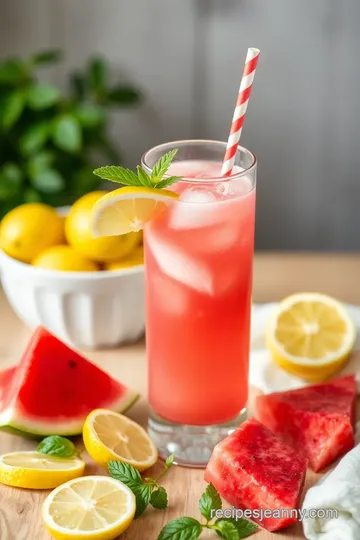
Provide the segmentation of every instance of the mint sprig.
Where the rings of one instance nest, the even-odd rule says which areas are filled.
[[[62,458],[68,458],[72,457],[77,454],[77,452],[74,444],[68,439],[58,435],[53,435],[45,438],[41,441],[37,447],[37,451],[43,454],[49,455]]]
[[[108,464],[108,470],[111,476],[128,486],[135,495],[136,503],[136,509],[135,518],[138,518],[145,510],[149,503],[156,509],[165,509],[168,505],[168,501],[166,489],[158,483],[160,479],[169,469],[172,465],[175,456],[171,455],[166,461],[163,471],[155,478],[147,477],[143,480],[139,472],[134,467],[129,464],[118,461],[110,461]]]
[[[257,525],[245,519],[237,519],[224,517],[214,520],[214,515],[217,510],[222,510],[222,501],[215,487],[211,484],[209,484],[202,495],[199,501],[199,510],[207,522],[203,523],[191,517],[184,517],[178,518],[167,523],[160,533],[157,540],[195,540],[200,537],[204,529],[214,530],[220,537],[226,540],[240,540],[249,536],[257,531]]]
[[[177,148],[168,152],[161,157],[154,166],[150,176],[141,166],[137,166],[137,173],[126,168],[114,165],[101,167],[94,170],[94,174],[105,180],[107,180],[129,186],[140,186],[147,187],[164,188],[169,186],[182,179],[176,176],[164,177],[166,174],[177,152]]]

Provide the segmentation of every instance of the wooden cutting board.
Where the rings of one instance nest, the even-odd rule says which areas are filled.
[[[360,256],[271,255],[256,257],[255,272],[255,292],[254,297],[256,301],[276,300],[292,292],[303,290],[316,290],[338,296],[341,300],[360,302],[360,291],[357,284],[360,267]],[[184,515],[200,517],[198,510],[198,500],[206,484],[203,479],[203,471],[174,467],[162,481],[168,492],[170,507],[165,511],[148,509],[142,517],[134,522],[122,536],[122,540],[156,540],[159,533],[165,523],[171,519]],[[0,485],[0,540],[51,540],[50,536],[43,527],[41,517],[41,504],[48,492],[20,490]],[[146,371],[144,342],[114,350],[89,353],[87,356],[105,370],[142,394],[146,396]],[[17,362],[31,333],[14,315],[0,290],[0,368],[4,368]],[[0,432],[0,453],[13,451],[34,449],[35,443],[18,436]],[[284,538],[291,540],[303,539],[302,529],[300,523],[282,532],[274,534],[261,530],[252,537],[257,540],[277,540]],[[142,424],[146,424],[147,408],[145,400],[141,400],[128,415]],[[105,472],[88,460],[87,474],[101,474]],[[320,476],[308,471],[306,482],[307,488]],[[202,537],[216,540],[217,536],[208,531]],[[157,466],[149,474],[156,473]]]

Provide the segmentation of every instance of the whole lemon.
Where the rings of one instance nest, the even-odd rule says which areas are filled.
[[[76,271],[74,272],[83,271],[98,271],[99,267],[96,263],[84,257],[73,248],[65,245],[60,245],[56,246],[53,246],[45,250],[41,253],[33,260],[32,265],[39,267],[53,270],[66,271]]]
[[[41,252],[48,247],[61,243],[64,239],[64,227],[62,218],[58,215],[55,209],[45,204],[39,203],[29,203],[18,206],[3,217],[0,233],[0,245],[6,254],[18,260],[29,263]]]
[[[96,191],[83,196],[73,205],[65,221],[65,232],[68,243],[84,256],[96,261],[101,262],[112,261],[124,257],[131,252],[137,243],[138,239],[137,235],[128,234],[117,236],[113,236],[98,238],[94,238],[91,229],[91,212],[95,202],[107,193],[104,191]]]
[[[137,245],[133,250],[133,251],[124,258],[108,263],[104,264],[104,270],[114,271],[116,270],[128,268],[144,264],[144,249],[142,245]]]

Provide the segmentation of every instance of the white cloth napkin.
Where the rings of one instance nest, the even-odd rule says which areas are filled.
[[[338,465],[307,492],[303,503],[302,512],[304,516],[303,521],[304,536],[309,540],[360,540],[360,445],[358,445],[344,457]],[[308,513],[310,509],[315,510],[324,510],[331,509],[337,511],[337,516],[320,517],[310,518]],[[320,512],[319,516],[324,515]]]
[[[267,321],[271,313],[276,306],[276,303],[268,303],[270,304],[253,305],[252,312],[251,339],[250,370],[249,378],[250,384],[258,388],[265,393],[280,391],[303,387],[307,385],[307,383],[296,377],[289,374],[276,365],[272,360],[265,346],[265,329]],[[360,394],[360,355],[355,355],[338,375],[343,375],[352,373],[356,373],[358,392]],[[355,322],[358,331],[355,349],[360,349],[360,308],[352,305],[346,305],[349,312]],[[358,539],[360,540],[360,533]]]

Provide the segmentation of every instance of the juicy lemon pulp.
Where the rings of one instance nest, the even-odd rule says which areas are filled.
[[[136,186],[133,187],[127,186],[108,193],[96,202],[93,208],[92,215],[92,229],[95,237],[122,235],[131,232],[138,232],[156,215],[167,207],[178,195],[170,190]]]
[[[154,444],[144,429],[139,425],[123,415],[103,409],[98,409],[89,414],[85,422],[83,432],[83,438],[86,449],[95,462],[105,467],[110,460],[117,460],[129,463],[140,471],[142,471],[152,466],[157,460],[157,450]]]
[[[127,486],[112,478],[99,476],[90,476],[71,481],[59,487],[51,493],[45,501],[43,507],[43,519],[50,533],[57,538],[66,538],[73,539],[82,538],[86,540],[94,539],[103,540],[116,538],[120,534],[130,525],[134,516],[136,507],[134,495]]]
[[[294,295],[281,302],[269,325],[267,335],[267,343],[275,362],[289,372],[307,380],[315,382],[324,380],[341,368],[347,360],[353,346],[355,338],[355,326],[341,303],[325,295],[312,293]]]
[[[80,458],[59,458],[47,455],[34,451],[16,452],[2,455],[0,459],[0,482],[12,486],[33,489],[48,489],[53,488],[71,479],[80,477],[84,472],[85,464]]]

